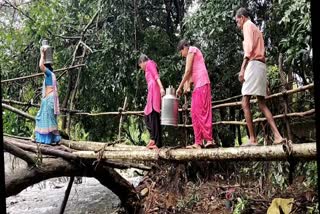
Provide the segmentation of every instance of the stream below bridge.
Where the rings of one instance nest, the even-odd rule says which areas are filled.
[[[62,177],[58,178],[54,178],[43,181],[27,188],[15,196],[8,197],[6,201],[7,213],[10,214],[55,214],[59,213],[60,209],[69,180],[67,177]],[[71,190],[65,211],[65,214],[110,214],[116,211],[120,202],[119,198],[111,191],[101,184],[94,178],[89,178],[83,177],[81,183],[77,184],[77,178],[76,178]],[[12,173],[21,167],[26,167],[25,162],[5,152],[5,173]],[[136,187],[142,178],[141,176],[135,176],[134,170],[130,169],[131,170],[117,170],[119,173]]]

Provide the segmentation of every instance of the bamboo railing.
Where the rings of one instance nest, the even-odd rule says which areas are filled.
[[[121,133],[123,116],[130,116],[134,115],[139,116],[143,116],[143,111],[129,111],[125,109],[126,104],[127,100],[126,99],[123,107],[119,107],[118,111],[110,112],[84,112],[80,110],[75,110],[61,109],[62,112],[68,112],[72,116],[100,116],[117,115],[120,117],[119,122],[119,128],[118,141],[121,137]],[[34,120],[34,117],[18,109],[13,107],[9,104],[24,106],[30,106],[39,108],[41,106],[38,104],[28,103],[11,100],[3,99],[2,102],[2,106],[3,108],[16,113],[24,117],[29,119]],[[284,97],[300,92],[306,91],[314,88],[314,83],[290,90],[283,90],[282,92],[276,93],[266,97],[266,100],[271,100],[278,97]],[[213,110],[221,108],[234,107],[242,106],[240,101],[232,102],[226,102],[228,101],[236,99],[242,96],[236,96],[234,97],[225,99],[211,102],[217,105],[212,105]],[[273,116],[274,119],[286,119],[293,117],[302,117],[309,116],[315,114],[315,109],[311,109],[303,112],[295,112],[278,114]],[[247,122],[243,121],[215,121],[212,123],[214,126],[219,125],[236,125],[245,126]],[[178,124],[177,127],[184,128],[193,128],[192,124],[185,124],[185,122],[182,124]],[[253,124],[266,121],[266,118],[257,118],[253,120]],[[184,109],[180,108],[178,112],[183,112],[190,111],[190,108]],[[249,103],[257,103],[257,99],[252,99]]]
[[[19,77],[10,79],[2,80],[1,83],[6,83],[15,81],[20,80],[30,79],[31,78],[43,76],[43,73],[36,73],[38,74],[34,74],[26,76]],[[54,73],[57,73],[63,71],[70,70],[80,67],[87,66],[84,64],[78,64],[80,65],[76,65],[65,68],[58,69],[54,70]]]
[[[304,112],[288,112],[288,101],[287,97],[290,95],[312,89],[314,88],[314,83],[307,85],[294,89],[286,90],[286,86],[288,86],[288,83],[286,79],[286,75],[282,68],[283,61],[281,56],[279,56],[279,69],[281,84],[281,92],[277,93],[271,95],[266,97],[266,100],[272,100],[281,96],[283,99],[282,103],[284,107],[284,111],[282,114],[274,115],[274,119],[285,119],[287,131],[290,139],[291,137],[290,125],[287,118],[294,117],[302,117],[311,115],[315,114],[314,108]],[[126,109],[127,99],[126,97],[123,107],[119,107],[118,111],[110,112],[86,112],[79,110],[61,108],[61,111],[66,114],[61,116],[67,116],[69,125],[71,121],[71,117],[78,116],[107,116],[114,115],[119,116],[119,121],[118,140],[120,140],[121,136],[122,125],[124,116],[129,116],[134,115],[139,116],[143,116],[143,111],[130,111]],[[12,100],[2,99],[2,106],[3,108],[13,112],[33,121],[34,121],[34,117],[10,105],[17,105],[29,107],[34,107],[39,108],[40,104],[29,103]],[[237,107],[241,106],[241,101],[232,101],[243,97],[240,95],[236,96],[230,97],[222,100],[212,101],[212,110],[224,108]],[[183,123],[177,125],[177,127],[186,128],[191,128],[193,124],[186,124],[187,118],[187,113],[192,109],[188,108],[181,108],[177,110],[183,114]],[[214,126],[219,125],[230,125],[245,126],[247,122],[243,121],[225,121],[214,121],[213,124]],[[14,78],[0,81],[2,83],[6,83],[38,77],[43,75],[43,73],[38,73],[32,75]],[[80,64],[64,68],[58,69],[53,72],[57,73],[63,71],[74,70],[78,70],[75,68],[80,68],[86,64]],[[254,124],[266,121],[266,118],[257,118],[253,120]],[[257,103],[257,99],[252,99],[249,103]],[[184,106],[186,103],[186,96],[185,101]]]
[[[113,143],[92,142],[84,141],[80,142],[76,141],[62,140],[61,144],[67,147],[76,150],[69,154],[70,158],[96,159],[97,157],[118,160],[132,160],[155,161],[160,159],[167,160],[189,161],[192,160],[269,160],[287,160],[288,155],[300,159],[307,159],[314,160],[316,152],[315,143],[298,144],[292,145],[288,144],[290,150],[278,149],[285,146],[277,145],[265,147],[245,148],[241,147],[233,148],[224,148],[194,151],[183,149],[165,149],[158,152],[149,150],[144,147],[135,146],[117,145]],[[112,112],[99,112],[95,113],[83,112],[80,110],[74,110],[71,113],[72,116],[93,116],[116,115],[120,115],[118,140],[120,143],[123,116],[138,115],[143,115],[143,111],[126,111],[127,97],[122,107],[119,107],[118,111]],[[17,114],[34,121],[35,117],[8,104],[37,107],[41,105],[9,100],[2,100],[2,107]],[[279,97],[290,95],[312,89],[314,87],[313,83],[302,87],[270,95],[265,99],[270,100]],[[303,117],[315,114],[315,109],[311,109],[303,112],[286,112],[274,116],[274,119],[287,119],[291,117]],[[235,99],[235,96],[231,99],[227,99],[211,102],[217,104],[212,106],[212,110],[222,108],[241,106],[240,101],[232,102],[226,102]],[[25,143],[19,143],[19,141],[30,141],[30,139],[19,139],[15,137],[11,143],[27,150],[29,149],[34,150],[35,148]],[[212,125],[246,125],[245,121],[215,121]],[[192,124],[178,124],[177,127],[186,128],[192,127]],[[252,121],[257,123],[266,121],[266,118],[257,118]],[[178,110],[184,113],[191,109],[187,108]],[[9,140],[14,136],[9,136],[4,138]],[[254,98],[251,103],[257,102]]]

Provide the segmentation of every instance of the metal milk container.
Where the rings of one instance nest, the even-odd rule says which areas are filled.
[[[164,125],[177,126],[178,122],[178,99],[175,94],[175,89],[171,86],[168,87],[170,88],[166,88],[166,94],[162,99],[161,118],[161,125]]]
[[[48,40],[42,40],[42,47],[46,49],[45,54],[45,58],[44,63],[47,64],[52,64],[53,62],[53,51],[52,47],[48,45]]]

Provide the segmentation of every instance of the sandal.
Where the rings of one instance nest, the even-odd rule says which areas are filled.
[[[216,148],[219,146],[213,141],[210,142],[205,144],[204,147],[207,148]]]
[[[186,149],[201,149],[202,147],[202,146],[197,144],[193,144],[193,145],[186,146]]]

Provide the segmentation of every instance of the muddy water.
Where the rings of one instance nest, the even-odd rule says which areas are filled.
[[[44,181],[27,188],[15,196],[7,197],[7,213],[14,214],[54,214],[59,213],[60,207],[63,200],[64,194],[67,187],[69,178],[63,177],[59,178],[55,178]],[[65,212],[67,214],[106,214],[115,212],[120,202],[117,196],[104,186],[99,183],[95,178],[82,178],[82,183],[78,184],[73,184]],[[17,169],[21,167],[25,167],[25,162],[5,153],[6,173],[12,173]],[[135,177],[132,169],[125,171],[119,171],[119,173],[132,183],[135,187],[139,182],[142,177]]]

